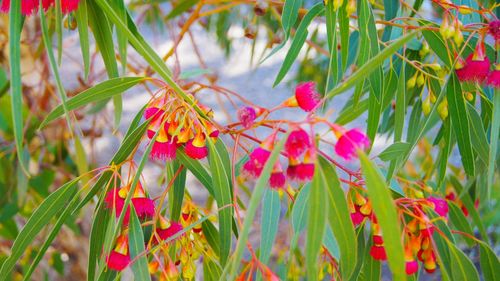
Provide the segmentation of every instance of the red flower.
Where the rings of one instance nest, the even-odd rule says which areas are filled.
[[[243,166],[243,171],[249,175],[255,177],[259,177],[265,164],[269,158],[274,145],[275,135],[276,134],[272,134],[272,135],[262,142],[260,146],[250,153],[249,159]]]
[[[417,272],[418,272],[418,268],[419,266],[417,261],[416,260],[412,260],[410,261],[406,261],[405,268],[406,274],[408,275],[412,275]]]
[[[286,182],[286,178],[281,166],[279,162],[277,162],[274,167],[269,180],[269,185],[270,183],[271,188],[277,188],[275,189],[284,188]]]
[[[383,239],[382,236],[378,235],[373,235],[373,237],[372,238],[375,245],[383,245],[384,241],[383,243]]]
[[[130,263],[130,258],[128,246],[128,236],[124,235],[120,235],[117,239],[116,245],[114,249],[106,259],[107,265],[111,270],[121,271],[127,267]]]
[[[198,132],[196,136],[192,139],[187,142],[185,146],[185,151],[186,155],[193,159],[201,159],[205,158],[208,154],[208,149],[206,146],[206,141],[204,133]]]
[[[352,222],[353,222],[354,226],[358,226],[359,225],[364,221],[365,217],[365,216],[358,211],[357,211],[350,214]]]
[[[309,134],[304,130],[300,128],[298,128],[298,129],[291,132],[285,144],[285,150],[291,158],[292,157],[298,157],[310,147],[311,145]]]
[[[38,11],[39,4],[39,0],[21,0],[21,13],[26,16],[32,15]],[[8,13],[10,8],[10,0],[3,0],[0,9],[3,12]],[[54,4],[54,0],[42,0],[42,6],[45,11],[52,5]]]
[[[500,89],[500,65],[499,63],[496,67],[496,69],[489,73],[487,80],[487,85],[488,85],[495,88]]]
[[[460,81],[477,82],[481,82],[485,80],[488,76],[490,72],[490,63],[489,59],[485,54],[485,50],[484,43],[482,42],[477,44],[474,53],[470,54],[467,58],[464,65],[458,65],[458,68],[456,69],[456,73]]]
[[[153,217],[155,212],[155,208],[154,201],[147,197],[141,184],[139,182],[132,197],[131,201],[137,214],[140,219],[144,219]],[[104,200],[105,205],[107,209],[115,208],[115,214],[118,219],[124,207],[126,197],[129,190],[129,185],[120,189],[116,188],[109,190]],[[129,222],[130,213],[130,209],[128,206],[123,219],[123,224],[127,225]]]
[[[240,122],[245,129],[252,127],[256,118],[257,118],[257,112],[254,108],[249,106],[246,106],[239,109],[238,109],[237,113],[239,122]]]
[[[61,9],[64,14],[66,14],[70,13],[74,11],[78,8],[78,5],[80,0],[61,0]],[[53,1],[55,0],[51,0]]]
[[[176,137],[170,136],[164,128],[159,128],[160,131],[157,136],[154,143],[150,154],[150,158],[154,159],[165,160],[170,160],[175,159],[176,155],[176,151],[178,147],[178,145],[176,141]]]
[[[446,201],[446,200],[434,197],[430,197],[426,200],[431,203],[432,208],[436,211],[437,214],[443,217],[446,217],[448,213],[448,205]]]
[[[370,141],[366,135],[362,131],[358,129],[351,129],[340,136],[335,146],[335,150],[337,154],[346,160],[349,160],[353,158],[357,157],[356,151],[359,149],[364,150],[368,149],[370,145]]]
[[[386,252],[384,247],[379,245],[373,245],[370,250],[370,255],[376,260],[383,261],[387,259]]]
[[[500,41],[500,20],[495,20],[488,23],[488,31],[491,36],[496,40],[494,41]]]
[[[166,240],[173,236],[179,232],[180,232],[184,229],[180,223],[173,221],[169,222],[164,217],[160,216],[159,219],[160,223],[160,227],[156,229],[156,232],[162,241]],[[158,244],[159,242],[156,237],[155,235],[153,238],[153,242],[154,244]]]
[[[310,81],[308,82],[300,83],[296,88],[295,93],[295,97],[297,101],[298,106],[307,112],[311,111],[317,107],[320,102],[320,95],[316,91],[316,86],[314,82]]]

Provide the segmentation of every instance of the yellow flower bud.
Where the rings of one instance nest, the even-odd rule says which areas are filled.
[[[437,109],[440,116],[444,121],[448,116],[448,107],[447,100],[444,100],[439,104]]]
[[[417,73],[407,81],[407,88],[410,89],[414,88],[416,84],[417,77]]]
[[[422,107],[422,111],[426,117],[427,116],[428,116],[431,110],[431,103],[429,95],[428,97],[423,100]]]
[[[421,73],[417,79],[416,84],[417,82],[418,87],[420,87],[424,85],[425,81],[425,77],[424,73]]]
[[[432,70],[437,71],[441,70],[441,65],[437,63],[432,63],[434,64],[430,64],[428,65]]]
[[[356,1],[354,0],[349,0],[349,1],[346,7],[347,15],[349,16],[353,14],[355,11],[356,13]]]
[[[429,53],[430,49],[430,48],[427,42],[425,41],[423,41],[422,46],[419,52],[420,56],[423,57]]]
[[[465,15],[470,14],[472,13],[472,9],[468,6],[466,5],[462,5],[458,7],[460,8],[458,9],[461,14]]]
[[[460,29],[459,31],[458,28],[453,37],[453,38],[455,42],[458,45],[456,46],[461,46],[464,41],[464,38],[462,33]]]
[[[465,95],[465,99],[466,97],[467,101],[471,101],[469,102],[473,101],[474,97],[474,95],[470,92],[466,92]]]
[[[343,4],[343,0],[334,0],[333,3],[334,12],[335,11],[337,11],[339,7],[341,7]]]

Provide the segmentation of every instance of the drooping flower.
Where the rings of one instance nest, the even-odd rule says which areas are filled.
[[[202,132],[198,132],[195,137],[187,142],[185,146],[185,151],[186,155],[193,159],[197,159],[197,160],[205,158],[208,154],[208,149],[206,145],[206,141],[205,136]]]
[[[77,10],[80,0],[61,0],[61,9],[64,14],[67,14]]]
[[[370,249],[370,255],[376,260],[383,261],[387,259],[386,251],[385,250],[384,246],[378,245],[372,245]]]
[[[176,137],[170,136],[165,130],[165,128],[160,127],[159,130],[160,130],[156,138],[154,143],[150,154],[150,158],[154,159],[163,160],[170,160],[175,159],[178,146],[176,141]]]
[[[310,147],[305,153],[303,163],[295,159],[291,158],[289,162],[289,165],[287,169],[287,175],[291,178],[289,179],[295,180],[301,182],[306,182],[311,181],[314,175],[315,167],[315,152],[314,147]]]
[[[312,80],[307,82],[304,82],[297,85],[295,91],[295,95],[284,102],[284,105],[290,107],[299,107],[305,111],[309,112],[313,110],[318,106],[321,101],[321,96],[317,93],[315,84]]]
[[[159,219],[159,226],[156,230],[156,232],[162,241],[166,240],[170,238],[179,232],[180,232],[184,229],[180,223],[174,221],[170,221],[170,222],[162,216],[160,216]],[[159,241],[154,236],[153,241],[156,245]]]
[[[353,158],[357,157],[357,149],[365,150],[369,148],[370,144],[370,140],[361,130],[357,129],[352,129],[348,131],[340,134],[340,136],[335,146],[335,150],[337,154],[346,160],[349,160]]]
[[[477,82],[481,82],[485,80],[488,76],[490,71],[490,62],[488,58],[485,53],[484,41],[477,44],[474,52],[468,56],[462,68],[461,65],[456,66],[456,73],[460,81]]]
[[[106,259],[107,265],[110,269],[117,271],[121,271],[127,267],[130,263],[130,255],[128,245],[128,235],[121,234],[117,239],[115,248],[113,250]]]
[[[286,182],[286,178],[280,163],[278,162],[277,161],[273,168],[269,181],[270,187],[273,188],[279,189],[280,188],[284,188]]]
[[[406,261],[405,266],[405,271],[407,275],[412,275],[419,271],[418,270],[419,266],[417,261],[413,259],[414,260],[408,261]]]
[[[258,117],[257,112],[257,111],[254,107],[248,106],[244,106],[246,107],[241,107],[237,112],[238,119],[239,121],[245,129],[248,129],[252,127],[254,123],[256,118]]]
[[[487,85],[494,88],[500,89],[500,64],[497,64],[494,70],[489,73],[487,80]]]
[[[300,128],[298,128],[290,133],[285,144],[285,151],[288,153],[289,157],[298,157],[308,149],[311,145],[310,137],[308,133],[304,130]]]
[[[137,214],[140,219],[144,219],[153,217],[155,212],[155,208],[154,201],[147,197],[141,184],[138,183],[134,192],[132,196],[131,201]],[[126,186],[121,188],[114,188],[109,190],[104,200],[105,205],[107,209],[115,209],[115,214],[118,219],[124,207],[126,197],[129,191],[130,186]],[[130,209],[128,206],[123,219],[123,224],[127,225],[129,223],[130,213]]]
[[[431,207],[435,210],[437,214],[443,217],[446,217],[448,213],[448,205],[446,201],[446,200],[434,197],[431,197],[427,198],[427,201],[431,203]]]
[[[249,160],[243,165],[243,171],[249,175],[253,177],[259,177],[262,172],[263,168],[269,157],[274,146],[275,136],[276,138],[275,132],[266,139],[260,144],[260,146],[253,150],[249,156]]]
[[[24,16],[28,16],[33,14],[37,12],[38,10],[39,4],[39,0],[22,0],[21,3],[21,12]],[[0,10],[5,13],[8,13],[10,8],[10,4],[11,0],[1,0],[2,2],[1,7],[0,5]],[[54,0],[42,0],[42,6],[45,12],[51,5],[55,4],[54,3]]]
[[[359,225],[364,221],[365,217],[364,215],[359,212],[359,209],[358,211],[351,213],[350,214],[351,219],[355,227]]]
[[[500,20],[495,20],[488,23],[488,31],[491,36],[496,40],[494,41],[500,41]]]

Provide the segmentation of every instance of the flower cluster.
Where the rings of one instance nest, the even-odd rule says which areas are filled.
[[[459,57],[455,67],[456,73],[460,81],[482,83],[486,84],[488,86],[496,88],[500,88],[500,65],[496,64],[493,70],[491,70],[491,64],[485,49],[484,38],[481,38],[476,45],[474,52],[469,55],[465,60]],[[500,21],[491,21],[488,26],[488,32],[492,35],[498,44],[500,41],[500,30],[499,32]]]
[[[28,16],[33,14],[37,12],[39,7],[39,0],[21,0],[21,11],[23,15]],[[64,14],[70,13],[76,10],[80,1],[81,0],[61,0],[61,9]],[[9,12],[11,0],[1,0],[0,12],[1,11],[6,13]],[[44,11],[47,11],[51,6],[55,6],[55,0],[41,0]]]
[[[166,95],[159,98],[151,102],[149,106],[145,111],[145,118],[151,120],[147,133],[148,139],[155,140],[150,155],[152,159],[169,160],[175,159],[177,150],[183,146],[185,154],[193,159],[203,159],[208,155],[207,140],[208,136],[215,142],[219,136],[219,132],[212,123],[207,120],[198,117],[198,114],[188,106],[181,100],[172,95],[167,91]],[[213,111],[200,104],[198,105],[205,113],[210,116]]]
[[[434,232],[434,227],[431,221],[425,213],[426,208],[431,209],[442,219],[446,220],[448,213],[448,205],[446,200],[431,196],[426,199],[419,199],[403,198],[404,210],[408,212],[407,221],[403,230],[404,234],[404,253],[406,264],[406,274],[411,275],[417,272],[419,267],[418,261],[422,262],[424,270],[429,273],[434,272],[437,267],[436,258],[436,253],[433,244],[432,236]],[[373,244],[370,249],[370,254],[375,260],[384,261],[388,258],[384,245],[383,235],[377,220],[376,216],[372,211],[371,205],[368,199],[358,191],[351,189],[348,196],[352,222],[355,226],[359,226],[366,220],[371,221],[372,239]]]

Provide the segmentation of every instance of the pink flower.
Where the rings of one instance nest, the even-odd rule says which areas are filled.
[[[257,112],[254,108],[249,106],[246,106],[239,109],[238,109],[237,113],[239,122],[240,122],[245,129],[248,129],[253,126],[254,122],[257,117]]]
[[[32,15],[38,11],[39,4],[39,0],[21,0],[21,13],[26,16]],[[10,8],[10,0],[1,0],[2,2],[0,9],[3,12],[8,13]],[[45,11],[52,5],[54,4],[54,0],[42,0],[42,5]]]
[[[298,129],[291,132],[285,144],[285,150],[291,158],[292,157],[298,157],[310,147],[311,145],[309,134],[304,130],[300,128],[298,128]]]
[[[111,270],[121,271],[127,267],[130,263],[130,258],[128,246],[128,235],[122,235],[117,238],[116,246],[115,247],[106,260],[107,265]]]
[[[74,11],[78,8],[78,3],[79,5],[80,0],[61,0],[61,9],[64,14],[66,14],[70,13]]]
[[[446,217],[448,213],[448,205],[446,201],[446,200],[434,197],[431,197],[427,198],[427,201],[431,203],[432,207],[436,212],[439,215],[443,217]]]
[[[487,80],[487,85],[488,85],[495,88],[500,89],[500,65],[497,65],[496,69],[489,73]]]
[[[298,84],[295,90],[295,103],[302,109],[307,112],[309,112],[313,110],[317,107],[321,100],[320,95],[316,91],[316,86],[313,81],[309,81]]]
[[[151,218],[154,216],[155,212],[155,205],[153,200],[149,198],[145,197],[137,197],[135,198],[131,198],[131,200],[134,206],[137,215],[140,219]]]
[[[262,172],[263,168],[269,157],[274,145],[275,135],[274,133],[267,138],[267,139],[262,142],[260,146],[250,153],[249,159],[243,166],[243,171],[249,175],[253,177],[259,177]]]
[[[162,241],[166,240],[170,238],[179,232],[180,232],[184,229],[180,223],[173,221],[166,221],[168,220],[161,216],[159,218],[160,223],[160,227],[156,229],[156,232]],[[153,242],[154,244],[158,244],[159,242],[154,235]]]
[[[346,160],[349,160],[353,158],[357,157],[356,151],[359,149],[364,150],[368,149],[370,145],[370,141],[366,135],[362,131],[358,129],[351,129],[340,136],[335,146],[335,150],[337,154]]]
[[[206,142],[205,137],[203,133],[199,132],[193,139],[188,141],[185,146],[185,151],[186,155],[193,159],[199,160],[205,158],[208,154],[208,149],[206,146]]]
[[[481,82],[485,80],[488,76],[490,72],[490,63],[489,59],[485,54],[485,50],[484,43],[482,42],[477,44],[474,53],[470,54],[467,58],[463,67],[456,68],[456,73],[460,81],[477,82]]]
[[[372,245],[370,251],[370,255],[376,260],[383,261],[387,259],[386,252],[384,247],[380,245]]]
[[[495,20],[488,23],[488,31],[491,36],[497,41],[500,41],[500,20]]]
[[[284,188],[286,182],[286,178],[284,173],[283,172],[281,165],[279,162],[277,162],[274,167],[269,180],[269,185],[270,183],[271,188],[277,188],[275,189]]]
[[[300,182],[306,182],[311,181],[314,175],[315,167],[314,163],[300,163],[295,167],[296,173],[296,180]]]
[[[153,217],[155,212],[155,208],[154,201],[147,197],[141,184],[139,182],[135,190],[134,194],[132,196],[131,201],[133,205],[139,219],[144,219]],[[114,188],[108,191],[104,200],[105,206],[108,210],[109,209],[115,208],[115,214],[118,219],[124,207],[126,197],[129,190],[129,186],[121,188]],[[130,209],[128,206],[123,219],[123,225],[128,225],[130,216]]]
[[[365,216],[358,211],[355,212],[351,213],[350,212],[351,219],[355,227],[359,225],[364,221],[365,217]]]
[[[412,275],[418,271],[419,266],[417,261],[416,260],[412,260],[410,261],[406,261],[405,267],[405,271],[407,275]]]

